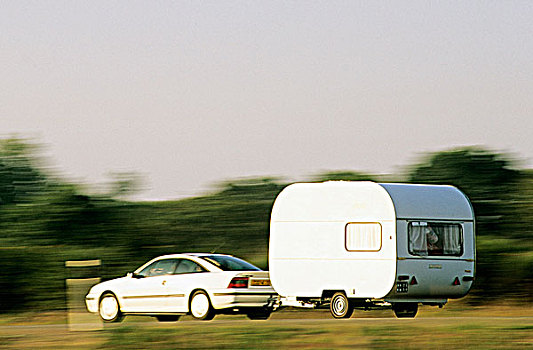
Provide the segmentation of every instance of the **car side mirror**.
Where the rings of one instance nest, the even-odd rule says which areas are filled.
[[[129,277],[139,279],[139,278],[143,278],[146,276],[132,272],[131,272],[126,275]]]

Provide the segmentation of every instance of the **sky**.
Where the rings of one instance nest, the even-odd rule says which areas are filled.
[[[112,172],[137,172],[145,179],[144,190],[138,195],[140,199],[169,199],[197,195],[223,180],[261,176],[276,176],[298,179],[324,171],[347,170],[377,174],[399,172],[401,168],[418,160],[423,154],[472,145],[515,154],[525,169],[533,166],[533,1],[122,1],[0,1],[0,137],[25,136],[44,144],[51,165],[69,180],[95,185],[107,181]]]

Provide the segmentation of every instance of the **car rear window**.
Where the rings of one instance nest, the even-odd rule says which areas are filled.
[[[199,257],[207,261],[221,269],[225,271],[262,271],[259,268],[243,260],[233,257],[229,256],[215,255],[200,256]]]

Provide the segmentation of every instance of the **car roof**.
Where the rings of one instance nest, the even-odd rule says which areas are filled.
[[[208,256],[214,256],[212,255],[219,256],[232,256],[227,254],[209,253],[176,253],[174,254],[168,254],[159,256],[154,259],[165,258],[173,258],[189,256],[197,257]]]

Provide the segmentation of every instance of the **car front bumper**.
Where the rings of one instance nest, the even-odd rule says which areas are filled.
[[[97,313],[98,311],[98,300],[96,295],[92,295],[90,294],[86,296],[85,300],[86,306],[88,311],[92,313]]]

